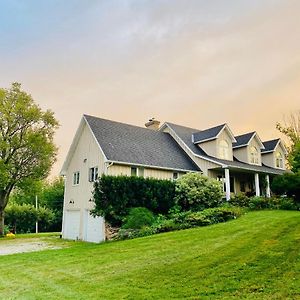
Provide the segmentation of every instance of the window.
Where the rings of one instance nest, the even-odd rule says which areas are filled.
[[[221,140],[219,144],[219,157],[222,159],[227,159],[228,161],[229,157],[229,145],[227,141],[225,140]]]
[[[283,168],[283,156],[281,152],[276,152],[276,167],[279,168]]]
[[[179,179],[178,178],[178,174],[179,173],[175,172],[173,174],[173,180]]]
[[[93,167],[89,169],[89,182],[95,182],[97,180],[98,176],[98,167]]]
[[[258,151],[256,147],[254,146],[253,145],[250,149],[250,163],[253,164],[257,164],[259,163],[258,156]]]
[[[138,170],[138,176],[143,177],[144,177],[144,168],[143,167],[139,167]]]
[[[135,167],[131,167],[131,176],[137,176],[137,168]]]
[[[78,185],[80,181],[80,172],[78,171],[76,172],[74,172],[73,175],[73,185]]]

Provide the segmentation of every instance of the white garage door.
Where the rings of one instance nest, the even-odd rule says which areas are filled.
[[[64,229],[63,238],[74,240],[78,240],[79,239],[80,221],[80,211],[71,210],[67,210],[65,211],[64,222]]]
[[[104,231],[104,219],[101,217],[95,217],[91,216],[89,211],[87,209],[85,212],[85,235],[84,240],[90,242],[98,243],[105,240]]]

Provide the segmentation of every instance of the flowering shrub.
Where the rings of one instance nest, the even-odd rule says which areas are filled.
[[[176,182],[175,190],[176,192],[175,200],[177,205],[179,205],[183,210],[187,210],[200,211],[206,208],[217,207],[222,203],[223,191],[221,183],[216,180],[202,175],[198,173],[188,173],[179,178]]]

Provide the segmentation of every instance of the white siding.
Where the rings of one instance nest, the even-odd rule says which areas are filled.
[[[227,130],[228,129],[224,129],[218,137],[217,140],[217,148],[216,153],[217,153],[216,157],[221,158],[220,155],[219,147],[219,143],[223,140],[224,140],[228,143],[229,147],[229,156],[228,160],[233,160],[232,140]]]
[[[84,211],[89,210],[93,208],[93,202],[89,201],[92,197],[93,183],[88,181],[88,176],[89,168],[97,166],[99,175],[103,174],[105,169],[104,158],[88,126],[85,124],[75,150],[73,154],[66,172],[64,203],[64,215],[67,210],[80,210],[80,224],[79,239],[84,239]],[[73,186],[73,173],[78,171],[80,172],[80,181],[78,185]],[[64,226],[63,227],[63,236],[65,235]]]

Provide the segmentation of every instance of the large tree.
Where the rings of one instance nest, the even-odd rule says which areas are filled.
[[[297,172],[300,171],[300,110],[293,113],[292,113],[287,117],[285,117],[283,122],[282,123],[278,122],[276,126],[279,131],[284,134],[287,139],[288,143],[288,162],[293,172]]]
[[[13,83],[9,89],[0,89],[0,235],[4,234],[4,210],[7,205],[10,194],[14,187],[18,186],[22,187],[26,181],[46,178],[56,158],[57,149],[53,141],[53,137],[55,130],[59,125],[53,114],[50,110],[42,111],[29,94],[21,90],[21,85],[18,83]]]

